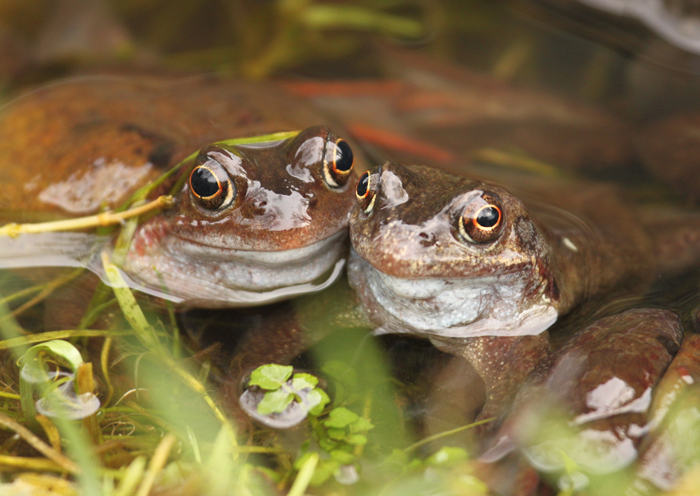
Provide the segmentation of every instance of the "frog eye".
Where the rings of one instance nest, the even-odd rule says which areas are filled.
[[[219,162],[210,158],[205,163],[195,166],[190,175],[189,184],[194,198],[202,207],[212,210],[224,208],[230,204],[236,194],[236,188]]]
[[[324,156],[324,177],[326,182],[330,187],[335,188],[344,186],[347,182],[352,172],[354,161],[352,149],[346,141],[338,138],[336,141],[328,141]]]
[[[358,204],[365,214],[369,214],[373,209],[376,197],[376,189],[372,183],[370,172],[364,172],[358,180],[356,187],[356,197]]]
[[[496,240],[500,235],[503,225],[503,215],[500,203],[496,198],[485,195],[467,205],[459,219],[459,233],[463,239],[471,243],[487,243]]]

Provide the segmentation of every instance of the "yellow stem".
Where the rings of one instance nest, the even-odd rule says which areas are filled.
[[[310,482],[313,475],[319,459],[318,453],[312,453],[304,463],[299,472],[287,496],[303,496]]]
[[[147,496],[149,493],[160,471],[165,465],[176,439],[174,435],[169,433],[162,440],[157,447],[149,463],[147,471],[137,492],[136,491],[136,496]]]
[[[0,413],[0,424],[13,431],[26,441],[31,446],[52,461],[58,465],[64,470],[72,474],[77,474],[81,471],[74,462],[65,456],[59,453],[40,439],[26,428],[14,420],[4,414]]]
[[[87,330],[64,330],[62,331],[54,331],[31,335],[23,336],[2,341],[0,341],[0,350],[37,343],[59,339],[63,339],[75,337],[89,337],[112,336],[119,336],[134,333],[130,331]]]
[[[29,224],[22,224],[10,223],[0,228],[0,236],[5,235],[15,238],[22,234],[33,234],[37,233],[74,230],[97,227],[103,227],[116,224],[120,224],[125,220],[156,209],[165,208],[170,208],[173,204],[173,197],[168,195],[163,195],[153,201],[141,206],[121,212],[116,213],[109,211],[96,215],[71,219],[49,222]]]
[[[50,460],[43,458],[24,457],[4,455],[0,455],[0,467],[4,467],[15,468],[23,470],[45,471],[60,472],[64,472],[65,468]]]

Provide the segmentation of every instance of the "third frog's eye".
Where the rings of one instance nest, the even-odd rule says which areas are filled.
[[[352,172],[354,162],[354,158],[352,150],[348,143],[342,139],[330,140],[327,143],[323,160],[324,162],[324,175],[326,182],[330,187],[335,188],[344,186],[347,182]]]
[[[236,193],[236,188],[219,162],[210,158],[203,163],[195,166],[190,175],[189,183],[192,194],[197,203],[203,207],[212,210],[223,208],[229,205]]]
[[[503,215],[499,200],[493,196],[487,195],[483,195],[467,205],[459,219],[459,232],[462,238],[471,243],[487,243],[496,240],[500,235],[503,225]]]
[[[359,179],[356,186],[356,197],[358,204],[365,214],[369,214],[373,208],[375,200],[375,191],[376,189],[372,183],[372,178],[369,172],[365,172]]]

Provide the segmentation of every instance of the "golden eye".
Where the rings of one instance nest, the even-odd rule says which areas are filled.
[[[484,195],[467,205],[459,219],[459,232],[463,239],[471,243],[486,243],[495,241],[499,236],[502,230],[503,222],[503,215],[500,203],[496,198],[489,195]]]
[[[375,190],[372,184],[371,177],[369,172],[365,172],[359,179],[356,186],[356,197],[358,204],[365,214],[371,213],[375,202]]]
[[[236,188],[229,178],[222,166],[215,160],[210,158],[206,162],[195,167],[190,174],[189,185],[195,200],[203,207],[212,210],[218,209],[227,206],[236,195]]]
[[[354,162],[354,156],[351,148],[345,140],[338,139],[335,141],[329,141],[327,144],[324,159],[324,175],[326,182],[330,187],[335,188],[341,187],[345,185],[352,173]]]

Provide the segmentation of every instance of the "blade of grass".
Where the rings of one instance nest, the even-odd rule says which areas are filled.
[[[76,475],[80,473],[80,469],[74,462],[45,443],[30,431],[19,423],[8,417],[0,411],[0,425],[15,432],[31,446],[47,458],[55,463],[64,470],[72,474]]]
[[[114,393],[114,388],[111,381],[109,371],[109,366],[108,362],[109,354],[113,338],[109,337],[105,339],[102,349],[100,361],[103,375],[108,390],[107,392],[107,396],[104,401],[103,406],[107,406],[110,403]]]
[[[146,465],[146,458],[143,456],[137,456],[132,462],[126,470],[123,478],[117,489],[112,496],[127,496],[132,495],[143,475]]]
[[[53,420],[67,442],[69,454],[74,461],[61,454],[57,453],[23,426],[6,415],[0,412],[0,425],[4,425],[14,431],[27,442],[41,453],[71,473],[77,475],[85,494],[100,495],[102,491],[102,487],[98,479],[96,461],[92,455],[90,446],[82,432],[76,428],[75,424],[60,416]],[[13,348],[13,353],[18,359],[23,356],[28,347],[26,342],[34,336],[19,336],[22,330],[13,318],[6,318],[8,312],[5,304],[0,301],[0,334],[10,341],[20,340]],[[45,337],[41,336],[40,342],[45,341]]]
[[[319,460],[319,453],[314,452],[306,460],[300,470],[287,496],[303,496],[310,482]]]
[[[176,439],[174,435],[168,432],[156,449],[149,463],[147,471],[135,496],[147,496],[149,493],[158,475],[158,473],[165,465]]]
[[[28,335],[0,341],[0,350],[26,346],[47,341],[80,337],[107,337],[122,336],[134,333],[130,331],[90,330],[65,330],[61,331],[54,331],[38,334]]]
[[[124,210],[133,203],[144,199],[156,188],[162,184],[177,172],[184,166],[196,158],[200,151],[191,154],[157,179],[145,185],[139,189],[124,203],[115,211],[120,212]],[[297,135],[300,131],[290,131],[250,137],[226,140],[214,143],[214,145],[225,146],[232,146],[284,140]],[[170,190],[170,195],[174,196],[179,192],[187,178],[187,174],[182,174]]]
[[[81,267],[62,277],[59,277],[43,285],[42,286],[38,294],[10,313],[9,315],[14,317],[33,307],[45,299],[61,286],[74,279],[84,272],[85,269]]]
[[[450,430],[439,433],[425,438],[411,445],[404,449],[404,453],[409,453],[424,445],[441,438],[447,437],[463,431],[468,430],[487,423],[492,422],[496,418],[490,418],[469,424]]]
[[[172,357],[167,349],[160,341],[153,327],[148,322],[131,291],[127,286],[117,267],[110,262],[107,253],[102,253],[102,259],[106,275],[111,284],[125,317],[135,332],[136,337],[140,340],[146,349],[153,353],[161,360],[189,387],[203,398],[222,425],[226,425],[233,429],[232,425],[208,393],[204,385],[188,372]]]
[[[0,455],[0,467],[5,467],[26,470],[42,471],[61,472],[66,472],[65,468],[50,459],[42,458],[35,458],[14,456],[4,455]]]
[[[36,415],[36,419],[43,429],[52,446],[58,453],[62,453],[60,435],[58,430],[54,423],[49,419],[43,415]]]
[[[163,195],[157,199],[142,206],[122,212],[113,212],[109,211],[101,213],[97,215],[49,222],[30,224],[23,224],[11,223],[4,226],[0,227],[0,235],[3,235],[15,238],[22,234],[30,234],[61,231],[79,230],[88,228],[103,227],[123,223],[125,219],[137,216],[155,209],[168,208],[172,206],[173,202],[173,198],[168,195]]]

